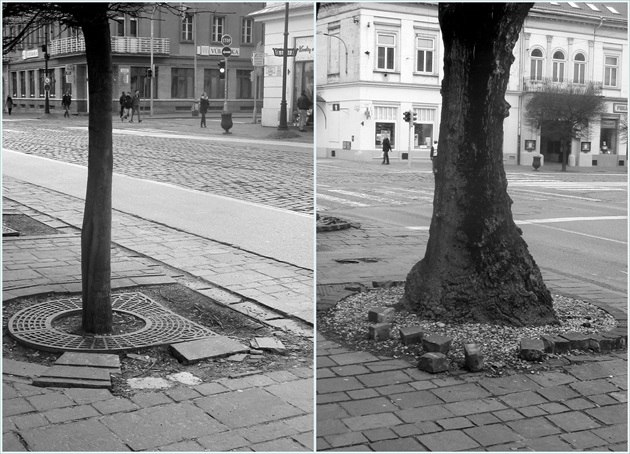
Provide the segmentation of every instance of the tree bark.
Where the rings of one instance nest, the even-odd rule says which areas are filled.
[[[425,257],[412,268],[406,279],[404,304],[427,318],[515,325],[539,325],[558,322],[552,307],[552,298],[544,283],[539,269],[529,252],[520,230],[514,223],[511,208],[512,201],[507,192],[507,181],[503,165],[503,121],[509,114],[509,104],[504,100],[513,58],[512,51],[525,18],[532,5],[515,3],[473,4],[439,4],[439,17],[445,48],[442,110],[433,215]]]
[[[82,287],[83,329],[88,332],[98,334],[109,333],[112,329],[111,280],[111,227],[113,154],[112,135],[112,69],[110,28],[107,13],[109,4],[91,3],[79,20],[82,25],[85,41],[88,72],[89,96],[89,135],[88,176],[85,206],[81,239],[82,267]]]

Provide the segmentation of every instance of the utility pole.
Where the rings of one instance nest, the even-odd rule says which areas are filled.
[[[284,31],[283,54],[283,67],[282,90],[282,96],[280,110],[280,121],[277,130],[288,130],[287,119],[287,111],[286,88],[287,80],[286,82],[287,75],[288,31],[289,9],[289,5],[288,1],[285,5],[285,16]]]

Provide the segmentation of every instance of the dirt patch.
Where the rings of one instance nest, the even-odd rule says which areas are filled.
[[[134,287],[133,292],[141,292],[172,311],[221,335],[227,336],[247,346],[254,337],[276,337],[287,347],[287,352],[283,354],[256,351],[240,361],[225,358],[202,361],[196,364],[187,366],[180,363],[171,355],[167,346],[163,346],[132,350],[121,354],[122,374],[112,378],[114,385],[112,393],[126,396],[136,393],[127,384],[127,379],[138,377],[161,377],[180,372],[189,372],[205,381],[211,381],[216,379],[250,373],[260,373],[281,370],[290,370],[296,367],[311,367],[313,363],[313,340],[268,326],[215,302],[211,299],[179,284]],[[62,297],[76,296],[59,294],[17,299],[3,304],[3,357],[46,365],[52,365],[61,354],[34,350],[18,343],[8,335],[7,323],[11,316],[30,305]],[[67,332],[80,329],[79,317],[71,316],[61,320],[56,328]],[[138,322],[124,317],[115,317],[115,329],[122,333],[125,329],[123,325]]]
[[[7,227],[18,232],[20,236],[33,236],[54,235],[59,233],[57,230],[42,223],[24,214],[3,214],[2,219],[3,226]]]

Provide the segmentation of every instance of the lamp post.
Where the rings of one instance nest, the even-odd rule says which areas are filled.
[[[340,38],[340,37],[336,35],[332,35],[328,33],[321,32],[317,34],[321,34],[329,37],[338,39],[344,45],[345,51],[345,63],[346,63],[345,68],[345,72],[347,75],[348,61],[348,53],[347,46],[344,40]]]
[[[44,86],[45,92],[45,114],[50,114],[49,96],[50,86],[48,67],[48,61],[50,57],[48,50],[48,29],[46,26],[46,43],[41,47],[44,53],[45,67],[45,82]]]
[[[151,70],[150,85],[150,117],[154,116],[153,115],[153,103],[154,79],[155,75],[154,66],[154,15],[157,8],[157,4],[153,9],[151,16],[150,35],[150,66]]]
[[[283,68],[282,91],[282,96],[280,108],[280,120],[277,130],[288,130],[287,119],[286,82],[287,70],[287,63],[288,31],[289,5],[286,1],[285,6],[284,38],[283,45]]]

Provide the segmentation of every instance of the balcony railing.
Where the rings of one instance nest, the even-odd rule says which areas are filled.
[[[111,44],[113,53],[138,54],[151,54],[151,38],[143,37],[112,37],[112,42]],[[85,42],[82,36],[52,40],[49,45],[49,51],[50,55],[74,54],[85,52]],[[159,54],[166,55],[170,54],[170,40],[167,38],[153,38],[153,54]]]
[[[523,91],[528,92],[533,92],[540,91],[543,86],[549,85],[558,87],[565,88],[571,85],[580,86],[585,86],[591,83],[590,81],[586,81],[583,83],[576,83],[571,80],[555,81],[551,78],[533,79],[524,76],[523,81]],[[602,89],[602,82],[592,82],[594,87],[600,90]]]

